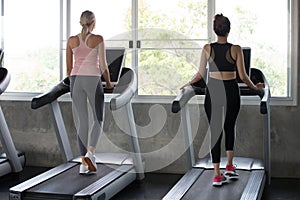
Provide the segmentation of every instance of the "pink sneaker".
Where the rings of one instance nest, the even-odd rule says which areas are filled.
[[[231,179],[237,179],[239,178],[239,174],[236,172],[235,167],[234,165],[227,165],[226,168],[226,170],[224,174],[226,177],[226,178]]]
[[[214,175],[213,184],[213,186],[222,186],[222,184],[227,183],[227,181],[226,177],[222,174],[220,176],[216,175]]]

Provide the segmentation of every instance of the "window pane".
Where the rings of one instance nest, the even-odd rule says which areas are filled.
[[[102,35],[104,38],[106,47],[123,47],[127,48],[129,45],[129,40],[132,40],[131,23],[132,15],[131,0],[118,0],[110,1],[88,0],[83,1],[81,0],[72,0],[71,5],[71,35],[76,35],[81,32],[80,17],[81,13],[86,10],[92,11],[95,15],[96,19],[96,24],[95,29],[92,33]],[[126,57],[126,61],[125,63],[128,68],[131,64],[130,63],[131,56],[128,50]],[[65,50],[62,55],[65,56]],[[66,70],[63,70],[65,74]],[[64,69],[65,67],[65,61],[64,64]]]
[[[289,29],[288,24],[288,1],[276,0],[269,0],[259,1],[261,0],[244,1],[226,0],[228,1],[216,0],[216,13],[222,13],[228,17],[232,25],[229,37],[229,42],[246,47],[250,47],[252,56],[251,63],[251,67],[253,67],[261,69],[269,82],[272,96],[288,96],[288,91],[287,85],[288,81],[288,43],[289,39],[288,32]]]
[[[93,33],[102,35],[105,40],[114,40],[114,42],[107,42],[106,46],[128,47],[128,42],[123,42],[126,41],[131,40],[131,0],[118,0],[110,1],[88,0],[83,1],[81,0],[71,0],[71,35],[75,35],[81,32],[81,27],[79,22],[81,13],[86,10],[90,10],[95,14],[96,20],[96,25],[95,29]]]
[[[201,48],[208,40],[207,17],[207,0],[166,0],[162,1],[156,0],[146,1],[140,0],[138,6],[138,38],[141,42],[141,47],[138,56],[138,88],[138,95],[177,95],[180,87],[188,81],[196,71],[199,64]]]
[[[162,50],[139,50],[139,67],[138,71],[139,77],[138,95],[177,95],[180,87],[186,83],[195,73],[198,68],[199,61],[200,57],[200,50],[166,50],[160,49]]]
[[[29,0],[25,1],[15,0],[5,1],[4,7],[5,11],[4,20],[4,50],[5,54],[4,61],[4,66],[8,69],[11,74],[11,81],[7,91],[14,92],[38,92],[47,90],[51,86],[59,81],[59,8],[59,1],[49,0]]]
[[[207,30],[207,0],[150,0],[148,1],[144,0],[140,0],[138,6],[138,20],[139,36],[139,40],[148,39],[157,39],[161,40],[172,39],[208,39]],[[161,37],[160,32],[156,30],[168,30],[169,34],[168,37]],[[174,35],[170,34],[174,32]]]

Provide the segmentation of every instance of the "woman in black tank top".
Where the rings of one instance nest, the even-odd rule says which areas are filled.
[[[235,135],[235,127],[236,121],[240,108],[240,94],[238,85],[236,79],[237,70],[241,79],[241,80],[251,88],[257,90],[264,87],[264,83],[259,83],[255,85],[253,83],[245,72],[242,49],[239,45],[233,45],[227,42],[227,38],[230,31],[230,23],[229,19],[221,14],[215,16],[213,24],[214,26],[214,30],[217,36],[217,42],[205,45],[202,51],[200,62],[199,70],[193,77],[191,81],[182,87],[194,84],[204,77],[207,63],[209,64],[209,75],[204,105],[211,131],[211,156],[214,169],[213,186],[220,186],[228,181],[228,179],[237,179],[238,175],[235,170],[233,158]],[[223,129],[225,134],[225,146],[227,158],[227,164],[224,174],[220,171],[221,142],[223,134]]]

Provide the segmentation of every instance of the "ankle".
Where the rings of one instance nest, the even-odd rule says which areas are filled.
[[[81,156],[81,161],[82,165],[88,166],[87,165],[87,164],[84,159],[85,157],[86,156]]]
[[[219,171],[215,171],[214,174],[214,176],[221,176],[223,174]]]
[[[93,146],[89,146],[89,150],[94,156],[95,154],[95,148]]]

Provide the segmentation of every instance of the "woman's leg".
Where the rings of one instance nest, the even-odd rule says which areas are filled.
[[[104,112],[104,93],[100,77],[92,77],[90,87],[87,93],[89,101],[93,115],[93,119],[90,138],[89,149],[92,153],[93,154],[95,153],[95,149],[97,145],[98,141],[103,130]]]
[[[222,106],[212,105],[211,100],[209,93],[208,93],[205,98],[205,103],[204,105],[206,114],[208,118],[210,131],[211,131],[211,153],[212,161],[214,168],[214,175],[221,175],[220,169],[219,167],[221,154],[221,150],[222,130]]]
[[[82,77],[74,76],[72,76],[70,82],[70,89],[71,93],[72,101],[73,116],[76,120],[75,124],[77,124],[77,136],[80,153],[82,160],[82,164],[86,164],[84,160],[84,157],[87,151],[88,139],[88,118],[87,101],[87,97],[82,87]]]
[[[235,129],[237,117],[240,109],[240,98],[239,89],[237,85],[233,85],[228,88],[232,91],[229,91],[227,97],[228,101],[227,102],[227,109],[224,126],[225,136],[225,146],[227,157],[227,165],[233,165],[234,148],[235,136]]]

